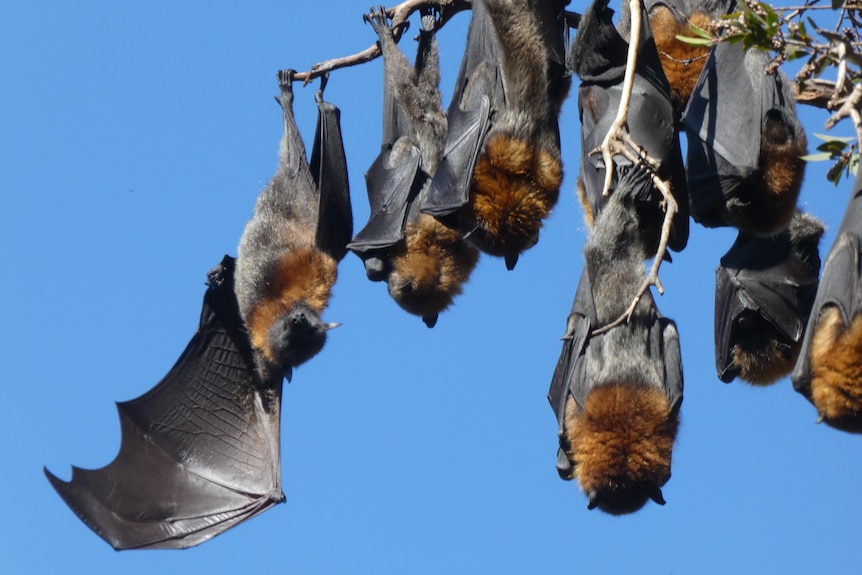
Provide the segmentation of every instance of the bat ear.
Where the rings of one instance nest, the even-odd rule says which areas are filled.
[[[515,267],[517,263],[519,258],[519,253],[514,254],[505,256],[505,264],[508,271],[512,271]]]
[[[337,322],[333,323],[329,323],[322,324],[326,331],[342,326],[341,325],[343,324]]]
[[[666,502],[661,491],[660,487],[656,485],[653,485],[649,492],[649,498],[653,501],[659,505],[664,506]]]
[[[588,510],[592,510],[599,506],[601,502],[601,496],[598,491],[594,490],[589,493]]]

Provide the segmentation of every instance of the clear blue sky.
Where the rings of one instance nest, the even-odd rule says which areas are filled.
[[[116,553],[78,520],[43,479],[42,465],[68,479],[70,465],[99,468],[116,456],[120,435],[113,401],[135,398],[155,384],[173,363],[196,328],[206,271],[235,248],[257,194],[276,167],[281,124],[274,71],[359,51],[375,39],[361,19],[368,3],[320,0],[311,2],[211,3],[19,2],[5,6],[0,19],[0,190],[0,236],[4,247],[2,376],[0,562],[9,573],[361,573],[784,573],[851,573],[859,568],[860,439],[815,424],[815,411],[785,380],[766,390],[718,381],[713,361],[713,270],[735,234],[694,226],[688,249],[661,270],[667,294],[657,299],[660,310],[679,324],[686,386],[672,478],[663,490],[668,503],[620,519],[589,511],[575,484],[560,481],[554,469],[557,426],[546,395],[581,265],[585,228],[573,189],[579,152],[576,99],[567,101],[561,127],[567,168],[561,200],[536,246],[508,273],[500,260],[484,258],[462,296],[432,331],[395,306],[381,285],[366,281],[359,258],[347,255],[325,320],[342,322],[319,357],[298,369],[283,395],[283,479],[287,502],[193,550]],[[357,230],[368,216],[363,175],[379,148],[382,62],[333,73],[326,96],[342,108]],[[830,225],[821,248],[829,249],[846,202],[850,181],[836,189],[822,179],[822,165],[809,171],[801,201]],[[446,101],[457,73],[469,14],[463,13],[440,33]],[[296,113],[309,143],[314,129],[313,87],[298,91]],[[823,131],[824,112],[804,110],[809,133]]]

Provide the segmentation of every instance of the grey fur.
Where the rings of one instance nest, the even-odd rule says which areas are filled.
[[[293,115],[293,95],[290,78],[280,77],[281,94],[276,99],[283,111],[284,131],[280,144],[278,169],[258,198],[252,216],[247,224],[240,241],[236,266],[236,284],[235,289],[241,314],[244,320],[262,297],[275,267],[284,255],[299,246],[314,246],[318,215],[317,189],[310,172],[303,141]]]

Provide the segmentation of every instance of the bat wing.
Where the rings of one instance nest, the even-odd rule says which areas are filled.
[[[397,158],[392,152],[392,146],[388,144],[365,174],[371,212],[368,223],[353,239],[348,247],[355,252],[361,252],[388,247],[401,240],[411,192],[419,172],[420,154],[418,146],[412,145],[408,154],[402,154]]]
[[[588,275],[584,270],[581,275],[567,323],[567,328],[560,356],[552,378],[548,399],[558,421],[558,435],[562,441],[565,435],[565,414],[567,401],[571,395],[581,407],[589,385],[587,374],[586,356],[592,328],[597,325],[595,304]],[[568,480],[573,479],[573,464],[567,457],[563,444],[558,450],[556,467],[561,478]]]
[[[258,381],[248,337],[240,317],[233,289],[233,259],[226,256],[219,267],[211,272],[209,286],[204,298],[199,328],[172,369],[159,384],[139,398],[117,404],[123,440],[116,460],[97,471],[74,468],[71,481],[65,482],[45,470],[50,483],[81,520],[116,549],[145,548],[184,548],[197,545],[283,501],[280,471],[280,424],[281,378],[262,384]]]
[[[849,326],[851,322],[862,309],[862,170],[857,175],[853,190],[843,219],[838,230],[835,241],[825,261],[822,274],[804,335],[801,352],[791,375],[794,389],[811,400],[811,356],[814,332],[821,314],[826,307],[836,307],[845,326]]]
[[[767,65],[770,56],[757,50],[745,52],[741,44],[720,43],[710,54],[683,115],[683,122],[688,139],[687,170],[691,207],[695,219],[707,226],[724,225],[718,211],[729,198],[744,198],[746,202],[752,192],[744,190],[760,168],[761,138],[768,119],[780,118],[782,125],[792,129],[798,125],[792,103],[785,96],[782,87],[786,79],[779,73],[767,75],[761,72]]]
[[[425,200],[421,208],[422,212],[437,216],[449,215],[468,202],[473,171],[491,124],[491,117],[496,106],[504,97],[502,79],[498,64],[500,49],[493,25],[480,2],[474,3],[466,50],[456,83],[456,90],[448,111],[448,128],[441,159],[436,169]]]
[[[339,261],[345,256],[353,231],[353,222],[349,191],[348,173],[340,123],[340,110],[332,104],[322,100],[322,95],[318,92],[318,118],[310,162],[310,169],[319,191],[319,218],[316,235],[316,246]]]
[[[674,321],[663,317],[658,317],[650,332],[651,342],[651,352],[663,358],[664,372],[664,390],[672,411],[680,408],[683,397],[683,386],[684,388],[682,365],[678,331]]]
[[[794,250],[787,233],[771,237],[760,237],[740,232],[736,242],[722,259],[716,273],[715,318],[715,357],[718,376],[723,382],[731,382],[739,373],[732,356],[732,350],[741,340],[753,338],[757,333],[777,335],[787,342],[799,342],[803,334],[817,288],[819,267],[812,267]]]

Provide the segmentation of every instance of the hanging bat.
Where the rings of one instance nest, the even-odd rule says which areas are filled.
[[[718,377],[726,383],[738,377],[750,383],[760,385],[770,384],[789,374],[795,365],[802,343],[802,338],[817,289],[820,264],[818,245],[824,230],[822,223],[812,216],[797,211],[786,230],[775,236],[763,237],[740,232],[734,244],[722,259],[716,273],[715,312],[715,354]]]
[[[735,0],[644,0],[662,67],[670,85],[670,93],[675,119],[679,120],[693,91],[710,52],[709,47],[690,44],[679,40],[679,36],[693,37],[692,26],[708,32],[715,32],[714,22],[737,7]]]
[[[628,50],[628,43],[612,23],[613,10],[608,7],[608,0],[596,0],[582,17],[578,32],[569,54],[569,67],[583,81],[578,89],[578,106],[581,125],[581,163],[577,186],[578,195],[585,212],[586,223],[592,227],[595,216],[609,200],[604,194],[605,168],[601,155],[592,153],[603,141],[616,117],[620,104]],[[668,180],[679,208],[673,220],[668,246],[678,252],[687,244],[689,229],[688,197],[680,143],[675,127],[667,80],[665,79],[648,23],[644,20],[628,116],[628,130],[631,137],[658,165],[656,172],[660,179]],[[644,212],[644,221],[650,220],[646,213],[654,213],[662,196],[656,192],[639,195],[642,202],[635,208]],[[644,240],[654,254],[658,246],[660,227],[654,226],[653,235]],[[616,172],[629,169],[631,162],[622,156],[615,156]],[[628,10],[624,9],[622,21],[628,24]],[[618,181],[620,176],[616,173],[612,182]]]
[[[474,0],[466,50],[448,112],[448,130],[441,161],[435,172],[423,211],[460,230],[464,237],[483,252],[504,258],[508,269],[513,269],[521,252],[537,243],[540,226],[556,203],[562,178],[558,114],[569,85],[563,62],[564,0]]]
[[[319,118],[310,168],[305,159],[304,148],[293,118],[290,72],[279,73],[285,129],[278,171],[260,197],[240,247],[244,262],[227,257],[210,273],[199,326],[179,360],[158,385],[139,398],[118,404],[122,435],[121,451],[113,462],[97,471],[74,468],[71,481],[65,482],[44,470],[51,484],[82,521],[116,549],[149,548],[185,548],[199,544],[283,501],[280,456],[280,410],[283,378],[321,348],[328,324],[322,324],[317,316],[334,278],[334,265],[316,267],[315,262],[341,260],[352,231],[338,109],[318,98]],[[274,318],[268,327],[254,315],[263,307]]]
[[[692,217],[706,227],[731,226],[757,235],[772,235],[786,227],[794,212],[804,173],[805,162],[800,158],[806,153],[807,143],[804,131],[796,115],[791,84],[780,70],[768,75],[764,72],[769,62],[769,54],[755,49],[745,51],[741,44],[721,43],[713,48],[686,108],[683,119],[688,141],[686,165]]]
[[[198,329],[172,369],[158,385],[137,399],[117,404],[123,440],[116,460],[99,470],[74,469],[69,483],[44,470],[53,487],[83,522],[117,550],[137,548],[183,548],[197,545],[283,501],[280,464],[280,411],[282,376],[260,381],[247,335],[240,317],[234,290],[234,260],[227,256],[210,272]]]
[[[827,257],[802,344],[802,351],[791,375],[794,389],[812,402],[822,421],[833,427],[847,432],[862,433],[862,313],[862,210],[862,169],[857,174],[848,205],[834,243]]]
[[[598,215],[585,250],[586,263],[568,320],[565,342],[553,376],[548,397],[559,423],[558,473],[565,479],[575,479],[589,498],[588,509],[599,508],[611,514],[631,513],[639,509],[649,500],[664,505],[661,488],[670,478],[671,454],[678,426],[683,392],[683,381],[678,334],[675,323],[659,314],[650,292],[644,293],[630,320],[602,332],[594,333],[621,316],[638,291],[644,279],[643,261],[649,255],[644,243],[643,224],[635,208],[635,194],[649,184],[649,176],[636,167],[623,175],[604,209]]]
[[[371,211],[368,223],[347,246],[364,261],[367,276],[373,281],[386,281],[390,295],[402,309],[421,317],[430,328],[435,325],[439,314],[449,307],[467,281],[478,260],[478,251],[464,240],[459,232],[444,225],[431,216],[420,212],[420,207],[426,199],[429,186],[442,154],[447,126],[439,90],[439,54],[434,32],[437,21],[431,8],[421,8],[423,28],[420,32],[415,68],[411,66],[396,44],[385,12],[382,8],[365,16],[377,34],[384,62],[383,142],[380,153],[366,174],[366,183]]]
[[[340,128],[340,109],[322,100],[323,86],[317,96],[319,115],[310,165],[306,158],[304,146],[293,116],[292,69],[277,73],[282,95],[277,100],[283,109],[284,133],[280,146],[280,162],[276,173],[258,197],[253,216],[247,224],[238,248],[236,290],[241,315],[247,327],[262,379],[269,379],[275,371],[291,381],[292,370],[318,353],[325,343],[327,331],[339,324],[323,323],[319,316],[327,305],[336,277],[337,262],[343,258],[353,232],[347,169]]]

